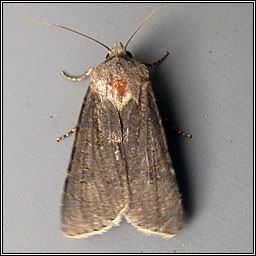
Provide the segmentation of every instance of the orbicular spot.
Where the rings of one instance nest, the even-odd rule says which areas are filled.
[[[121,79],[112,79],[111,83],[112,89],[112,93],[113,97],[117,97],[122,98],[125,94],[127,90],[127,81],[123,78],[119,78]]]

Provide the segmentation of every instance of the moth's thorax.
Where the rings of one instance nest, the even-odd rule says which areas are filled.
[[[119,56],[115,56],[109,59],[108,59],[96,67],[92,69],[91,74],[91,80],[90,85],[91,89],[96,91],[100,94],[102,101],[109,100],[119,111],[133,98],[137,103],[139,97],[141,88],[141,84],[149,80],[148,70],[145,65],[135,60],[125,57]]]

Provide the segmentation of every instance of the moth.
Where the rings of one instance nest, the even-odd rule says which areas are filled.
[[[66,78],[73,81],[82,81],[87,75],[91,77],[90,84],[83,101],[77,124],[70,132],[58,138],[58,141],[75,133],[75,137],[63,193],[61,209],[61,225],[65,236],[73,238],[84,238],[96,234],[101,234],[120,222],[122,217],[142,231],[167,237],[171,237],[184,228],[184,211],[181,197],[176,180],[175,173],[169,153],[165,134],[150,80],[147,66],[152,66],[162,61],[168,54],[164,55],[161,59],[150,65],[133,59],[131,53],[126,50],[129,43],[135,34],[145,22],[162,5],[160,5],[151,12],[135,30],[124,45],[115,43],[112,48],[89,36],[60,25],[48,23],[30,18],[22,17],[29,20],[66,29],[91,39],[108,49],[108,53],[105,60],[97,66],[89,69],[80,77],[71,77],[62,71],[62,75]]]

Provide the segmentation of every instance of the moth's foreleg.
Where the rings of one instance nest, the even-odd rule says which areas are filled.
[[[66,139],[65,138],[70,136],[76,131],[76,127],[73,128],[73,129],[64,135],[61,136],[56,139],[58,143],[60,140]]]
[[[90,75],[92,69],[91,68],[87,70],[86,70],[84,74],[78,77],[72,77],[68,75],[63,71],[62,70],[61,75],[63,75],[66,79],[76,82],[78,82],[84,79],[85,79],[86,76]]]
[[[151,64],[146,63],[142,62],[142,63],[148,67],[152,67],[158,64],[164,60],[169,54],[168,50],[162,57],[153,63]]]

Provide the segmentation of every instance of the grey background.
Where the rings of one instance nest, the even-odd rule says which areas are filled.
[[[253,252],[253,3],[247,3],[199,3],[167,3],[144,25],[131,42],[128,48],[138,60],[153,62],[168,50],[171,54],[165,61],[151,71],[151,76],[161,112],[176,127],[193,134],[192,140],[178,136],[166,127],[170,149],[184,201],[187,218],[185,230],[170,239],[144,234],[125,221],[104,234],[80,240],[69,239],[63,236],[59,223],[59,212],[61,196],[73,141],[73,137],[57,143],[55,138],[64,134],[75,126],[84,94],[89,83],[89,78],[77,84],[65,79],[58,74],[63,70],[73,75],[80,75],[87,69],[100,63],[107,54],[106,49],[89,40],[70,32],[20,19],[20,15],[36,18],[70,27],[101,40],[111,48],[115,42],[125,42],[132,31],[157,4],[138,3],[60,3],[4,3],[3,8],[3,51],[4,55],[3,92],[3,118],[4,122],[3,147],[4,151],[3,160],[3,252],[57,253],[88,252],[160,252],[171,253],[175,249],[177,253],[224,252]]]

